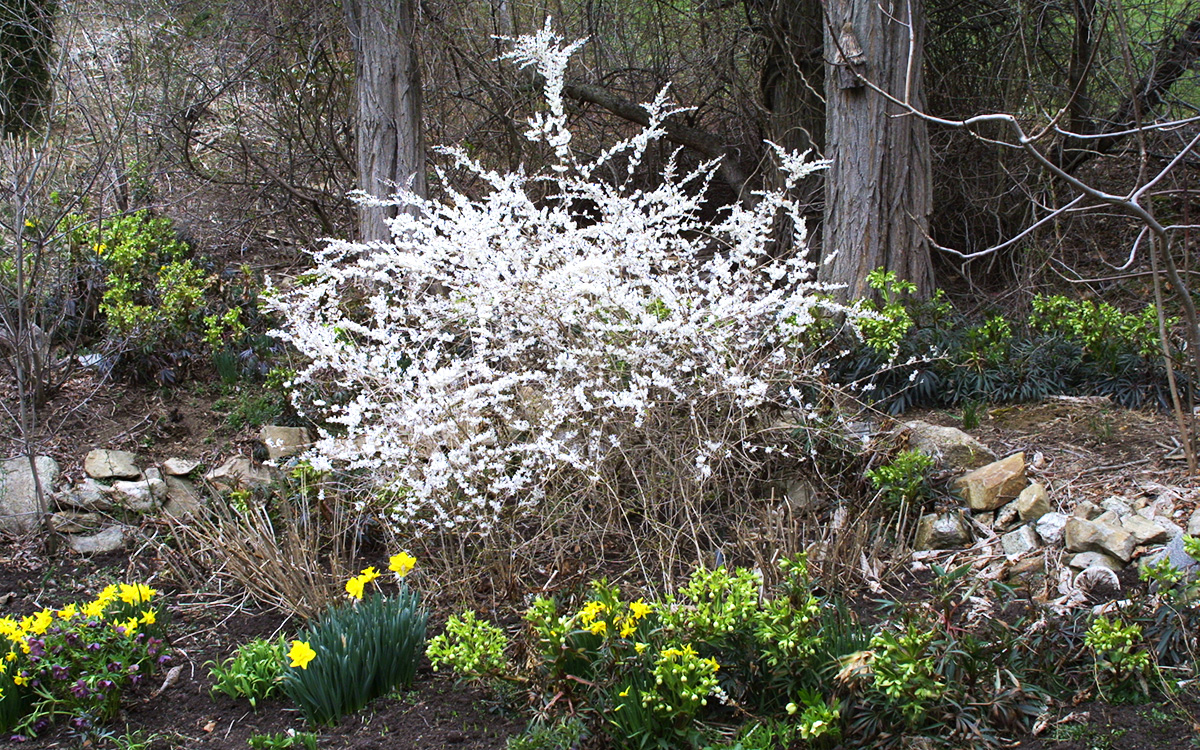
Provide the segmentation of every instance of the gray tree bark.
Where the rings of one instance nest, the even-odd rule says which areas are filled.
[[[826,158],[833,160],[826,181],[821,280],[846,285],[838,294],[840,299],[854,299],[868,295],[867,274],[880,266],[915,284],[921,297],[932,293],[933,277],[928,238],[928,219],[932,204],[930,148],[926,124],[864,83],[863,78],[899,100],[907,100],[917,109],[923,109],[923,57],[924,15],[923,0],[828,0],[826,31]]]
[[[415,38],[415,0],[347,0],[345,7],[356,58],[356,145],[359,188],[380,198],[392,194],[397,186],[407,185],[420,196],[426,195],[425,148],[422,126],[421,85]],[[363,241],[391,240],[387,219],[396,215],[397,208],[359,206],[359,239]]]

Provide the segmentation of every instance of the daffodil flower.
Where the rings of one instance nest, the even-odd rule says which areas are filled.
[[[297,640],[293,640],[288,655],[291,667],[297,667],[303,669],[307,669],[308,664],[315,658],[316,653],[307,642]]]
[[[389,569],[395,573],[398,577],[403,578],[415,567],[416,558],[405,552],[401,552],[391,557],[389,561]]]
[[[350,597],[357,600],[361,600],[363,596],[365,583],[360,577],[356,577],[347,581],[345,585],[345,590]]]

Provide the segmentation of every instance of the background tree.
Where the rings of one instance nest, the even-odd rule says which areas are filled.
[[[51,55],[54,39],[54,20],[57,8],[57,0],[4,0],[0,5],[0,132],[9,135],[28,131],[35,126],[50,94],[51,71]]]
[[[416,3],[412,0],[347,0],[345,8],[355,54],[355,81],[356,101],[355,122],[358,186],[368,195],[385,197],[393,192],[396,185],[407,185],[418,195],[426,193],[425,161],[421,93],[421,75],[416,41]],[[359,208],[359,237],[363,240],[389,241],[391,235],[386,220],[395,211],[394,207],[363,205]]]

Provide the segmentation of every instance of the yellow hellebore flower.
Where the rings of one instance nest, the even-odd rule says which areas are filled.
[[[308,664],[315,658],[316,653],[307,642],[297,640],[293,640],[288,655],[291,661],[289,666],[294,667],[298,667],[302,669],[307,669]]]
[[[156,620],[156,614],[154,610],[145,610],[140,618],[140,622],[147,625],[155,624]]]
[[[137,584],[122,584],[119,589],[119,596],[122,601],[129,604],[136,604],[150,601],[157,591],[144,584],[139,583]]]
[[[416,558],[406,552],[402,552],[392,556],[389,561],[389,569],[395,573],[398,577],[403,578],[415,567]]]
[[[358,576],[347,581],[345,588],[348,595],[356,600],[360,600],[363,596],[365,582]]]

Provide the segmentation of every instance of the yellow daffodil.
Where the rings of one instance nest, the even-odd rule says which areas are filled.
[[[588,630],[594,634],[599,635],[604,635],[607,630],[607,622],[603,620],[596,620],[587,627]]]
[[[359,600],[363,597],[365,582],[358,576],[347,581],[345,588],[348,595],[352,598]]]
[[[103,601],[106,605],[118,597],[118,587],[114,584],[109,584],[97,595],[97,601]]]
[[[35,615],[32,623],[29,629],[33,634],[40,635],[44,634],[53,622],[53,613],[49,610],[42,610]]]
[[[392,556],[389,561],[389,569],[395,573],[398,577],[403,578],[411,572],[415,566],[416,558],[407,553],[403,552]]]
[[[307,642],[297,640],[293,640],[288,655],[291,667],[298,667],[302,669],[307,669],[308,664],[315,658],[316,653]]]
[[[620,628],[620,636],[623,638],[627,638],[633,634],[637,628],[636,618],[631,617],[620,619],[621,630]]]
[[[23,686],[28,682],[28,678],[18,674],[13,676],[13,682],[18,686]]]
[[[119,598],[126,603],[131,604],[145,603],[150,601],[157,591],[144,584],[139,583],[137,584],[122,584],[119,588]]]
[[[648,648],[648,644],[639,642],[640,643],[635,643],[635,650],[637,654],[641,654]]]
[[[629,688],[626,688],[626,689],[618,693],[619,697],[628,697],[629,693]]]
[[[580,621],[584,626],[588,626],[601,615],[608,611],[608,607],[605,603],[598,601],[591,601],[583,607],[579,614]]]
[[[145,610],[140,618],[140,622],[147,625],[155,624],[156,620],[156,614],[154,610]]]
[[[643,600],[639,599],[638,601],[630,603],[629,608],[634,618],[639,620],[650,614],[653,610],[652,605],[646,604]]]
[[[66,621],[73,619],[78,613],[77,604],[72,603],[59,610],[57,614],[60,619]]]
[[[138,627],[138,622],[137,618],[132,617],[119,624],[125,629],[125,636],[131,638],[136,634]]]
[[[374,566],[371,566],[366,568],[361,572],[360,577],[362,579],[364,584],[369,583],[379,577],[380,573],[376,570]]]
[[[84,616],[90,618],[98,618],[102,616],[108,602],[98,599],[84,606],[81,611]]]

